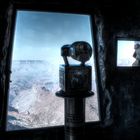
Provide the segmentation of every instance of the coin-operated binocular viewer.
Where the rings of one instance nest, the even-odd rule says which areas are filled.
[[[92,67],[88,65],[85,65],[85,62],[89,60],[92,54],[92,49],[89,43],[88,43],[84,41],[79,41],[75,42],[70,45],[66,45],[62,46],[61,51],[61,55],[63,58],[65,63],[64,65],[60,65],[59,72],[59,78],[61,91],[56,92],[56,96],[63,97],[65,100],[65,140],[76,140],[83,139],[84,135],[85,117],[85,98],[93,95],[94,94],[91,90],[92,86]],[[68,61],[67,57],[71,57],[76,60],[80,61],[82,63],[79,65],[70,65]]]

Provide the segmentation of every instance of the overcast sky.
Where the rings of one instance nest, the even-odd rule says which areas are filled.
[[[90,22],[90,16],[86,15],[70,14],[46,12],[23,11],[22,11],[18,11],[17,14],[15,33],[13,48],[13,60],[42,60],[55,61],[57,64],[57,61],[62,61],[62,59],[60,56],[60,49],[63,45],[68,44],[70,44],[76,41],[86,41],[90,43],[92,46],[92,38]]]

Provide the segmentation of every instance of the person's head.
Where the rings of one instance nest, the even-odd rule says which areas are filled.
[[[140,61],[140,43],[139,45],[138,43],[134,45],[135,53],[134,51],[133,57]]]

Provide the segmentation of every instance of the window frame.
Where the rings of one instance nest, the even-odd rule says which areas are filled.
[[[53,128],[53,130],[57,130],[59,127],[62,131],[64,126],[53,126],[49,127],[37,128],[22,130],[13,130],[7,131],[6,129],[7,121],[7,112],[8,100],[10,77],[11,69],[12,51],[14,36],[15,27],[16,19],[16,12],[19,10],[39,11],[46,12],[51,12],[68,13],[90,15],[91,19],[91,31],[94,37],[92,37],[93,42],[94,64],[95,62],[96,77],[97,89],[98,97],[99,121],[91,122],[87,122],[85,123],[87,127],[93,125],[91,124],[99,125],[101,125],[100,124],[102,120],[101,105],[102,105],[100,99],[100,92],[103,90],[98,87],[101,87],[101,83],[99,79],[99,69],[97,57],[98,56],[97,45],[97,39],[96,35],[97,35],[96,27],[94,19],[94,15],[96,12],[94,8],[89,5],[85,5],[80,3],[71,2],[63,3],[44,2],[40,3],[39,0],[35,2],[21,2],[19,3],[14,1],[12,4],[11,2],[9,6],[8,13],[7,28],[5,32],[5,37],[4,46],[6,49],[6,53],[7,53],[5,61],[6,67],[5,65],[5,70],[3,73],[6,77],[6,78],[3,84],[5,84],[5,87],[1,88],[2,92],[2,97],[1,99],[2,101],[0,106],[2,107],[1,114],[1,124],[0,129],[5,132],[12,133],[14,132],[15,133],[20,131],[24,133],[28,133],[33,132],[33,133],[39,130],[40,132],[47,130],[51,131]],[[6,41],[6,36],[7,37],[9,38]],[[9,44],[5,44],[7,43],[5,42],[8,41]],[[7,31],[8,29],[8,33]]]

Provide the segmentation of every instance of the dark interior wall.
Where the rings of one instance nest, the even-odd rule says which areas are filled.
[[[108,10],[104,11],[103,15],[104,19],[104,27],[103,38],[105,45],[105,71],[106,79],[105,83],[106,87],[105,90],[107,90],[109,94],[108,94],[111,99],[111,106],[110,110],[112,115],[113,125],[114,125],[113,130],[113,136],[115,140],[125,139],[129,140],[140,139],[140,133],[139,135],[140,129],[140,112],[139,114],[140,109],[140,105],[139,100],[140,100],[139,87],[140,80],[139,73],[139,68],[120,68],[116,66],[116,56],[117,52],[116,45],[115,41],[116,37],[120,37],[139,38],[140,36],[140,11],[138,8],[139,5],[127,5],[129,6],[125,6],[125,8],[120,6],[119,9],[114,7]],[[126,52],[127,54],[127,49]]]
[[[121,3],[117,3],[118,7],[108,5],[108,6],[98,8],[101,9],[100,10],[95,19],[95,22],[97,26],[97,32],[96,30],[97,40],[97,59],[99,74],[99,78],[101,83],[100,87],[102,90],[100,93],[100,98],[102,102],[101,104],[102,122],[103,128],[108,126],[111,128],[112,132],[109,130],[113,136],[113,140],[122,140],[120,139],[135,140],[140,139],[140,112],[139,114],[140,109],[140,105],[139,100],[140,100],[139,87],[140,78],[139,73],[139,68],[130,68],[128,67],[120,68],[116,66],[116,57],[117,53],[116,44],[116,37],[136,38],[140,38],[140,16],[139,3],[133,3],[128,3],[124,5],[118,5]],[[127,54],[127,49],[126,52]]]
[[[128,1],[128,5],[119,6],[118,3],[116,2],[120,9],[114,7],[114,3],[106,2],[108,3],[103,2],[100,6],[99,2],[92,3],[92,5],[87,3],[85,4],[89,5],[97,10],[95,16],[95,23],[96,27],[95,32],[96,36],[95,40],[95,44],[97,47],[96,54],[97,52],[97,62],[98,66],[97,68],[99,76],[99,86],[100,94],[101,112],[101,116],[102,120],[101,125],[92,125],[86,126],[86,133],[88,139],[92,139],[95,137],[100,138],[104,138],[118,140],[122,139],[133,140],[140,138],[139,130],[140,132],[140,112],[139,114],[140,106],[140,102],[139,104],[140,96],[139,92],[140,90],[139,82],[140,82],[139,70],[132,70],[128,69],[121,70],[117,68],[115,64],[116,60],[115,38],[116,36],[129,37],[140,37],[140,11],[138,7],[138,1],[133,6]],[[0,132],[0,139],[19,140],[36,140],[55,139],[53,140],[63,139],[63,127],[58,129],[53,129],[40,131],[36,131],[31,133],[10,133]],[[8,1],[0,5],[0,46],[3,46],[7,38],[8,34],[7,19],[8,21],[7,15]],[[0,50],[1,66],[6,65],[2,61],[5,56],[5,51],[1,47]],[[0,76],[0,83],[1,81],[0,91],[3,92],[3,84],[4,76],[1,69]],[[0,95],[0,102],[3,102],[3,97],[4,96]],[[0,111],[2,114],[2,104],[0,104]],[[78,1],[75,3],[80,4]],[[61,1],[55,3],[61,3]],[[5,37],[5,32],[7,34]]]

